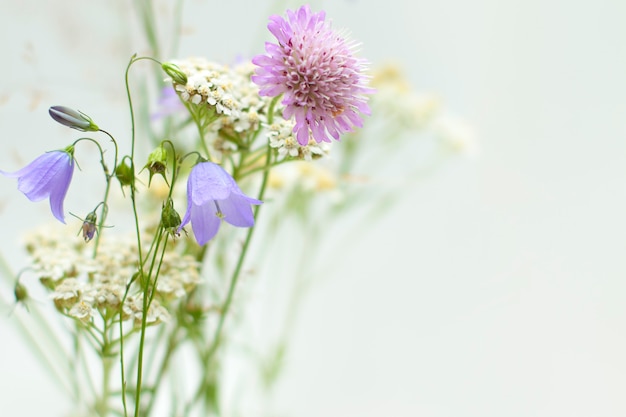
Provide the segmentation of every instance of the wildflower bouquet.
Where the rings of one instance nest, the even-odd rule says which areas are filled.
[[[12,277],[15,299],[28,307],[14,316],[36,353],[76,406],[75,415],[126,416],[181,415],[224,415],[222,362],[228,353],[227,332],[235,298],[257,227],[264,235],[254,238],[264,256],[285,227],[295,228],[307,236],[307,243],[289,242],[289,249],[303,254],[296,266],[300,271],[296,297],[315,274],[315,251],[322,241],[322,231],[359,205],[367,205],[376,214],[397,195],[395,188],[373,186],[369,178],[357,176],[359,167],[371,163],[367,146],[387,146],[401,155],[405,136],[431,125],[437,109],[435,99],[416,97],[402,86],[398,72],[389,68],[373,75],[367,73],[369,63],[356,55],[357,44],[333,29],[324,12],[314,12],[307,5],[270,18],[268,28],[275,41],[266,43],[265,53],[233,65],[222,65],[199,57],[161,62],[152,57],[132,56],[125,73],[131,128],[127,144],[102,127],[107,122],[62,105],[48,109],[53,120],[82,134],[60,149],[54,147],[15,172],[0,171],[5,176],[17,179],[18,189],[31,201],[49,200],[52,215],[61,223],[68,221],[64,203],[84,146],[97,148],[103,180],[101,201],[93,201],[93,209],[79,218],[81,238],[75,238],[75,230],[40,228],[24,238],[31,265],[14,275],[4,261],[5,277]],[[129,78],[135,66],[145,63],[157,66],[167,81],[157,118],[171,117],[175,127],[154,142],[138,132],[133,90]],[[29,302],[29,286],[35,278],[42,285],[62,319],[61,324],[44,312],[49,310]],[[263,372],[267,386],[277,377],[286,344],[286,333]],[[377,110],[386,111],[397,106],[369,129],[363,129],[363,117]],[[385,139],[378,145],[367,140],[370,135]],[[260,211],[269,212],[261,221]]]

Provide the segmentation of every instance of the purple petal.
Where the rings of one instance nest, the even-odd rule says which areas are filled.
[[[308,127],[306,125],[302,126],[296,130],[296,126],[294,128],[296,135],[297,140],[300,145],[304,146],[308,145],[309,139],[309,131]]]
[[[187,207],[186,212],[177,230],[177,233],[180,233],[181,229],[187,224],[188,224],[191,219],[192,202],[193,190],[191,185],[191,181],[188,180],[187,187],[187,195],[188,203]]]
[[[254,57],[253,57],[251,61],[254,64],[260,66],[273,65],[274,61],[271,57],[264,55],[258,55]],[[268,43],[268,48],[270,46],[269,45],[273,45]]]
[[[218,233],[221,220],[216,214],[217,209],[213,201],[201,206],[192,203],[192,206],[190,212],[192,226],[194,234],[199,245],[204,245]]]
[[[19,171],[21,173],[18,180],[18,190],[25,194],[31,201],[39,201],[49,196],[51,189],[57,182],[61,180],[58,176],[63,169],[64,165],[69,162],[68,159],[69,155],[63,152],[49,152],[39,157],[26,167]]]
[[[216,164],[209,162],[204,162],[196,165],[192,170],[189,177],[188,190],[189,197],[195,205],[202,205],[210,201],[227,199],[233,189],[233,185],[237,187],[232,178],[223,168]],[[189,192],[190,187],[193,192]]]
[[[57,219],[63,223],[65,223],[64,216],[63,203],[65,198],[73,175],[74,165],[73,163],[63,166],[54,182],[50,184],[50,205],[52,213]]]
[[[220,209],[224,216],[224,220],[233,226],[242,227],[252,227],[254,224],[254,218],[251,204],[259,205],[263,203],[261,201],[239,194],[231,194],[230,198],[218,202]]]

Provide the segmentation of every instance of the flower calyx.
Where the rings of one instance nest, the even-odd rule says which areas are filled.
[[[148,169],[149,175],[148,187],[150,186],[152,177],[156,174],[161,175],[164,179],[167,184],[168,182],[165,176],[167,156],[167,152],[165,148],[161,144],[148,155],[148,161],[144,167],[144,169]]]

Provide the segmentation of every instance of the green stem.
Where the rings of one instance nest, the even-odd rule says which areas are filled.
[[[132,181],[130,189],[132,207],[135,226],[135,231],[137,242],[139,278],[144,283],[143,260],[141,237],[135,191],[135,187],[136,175],[134,158],[135,152],[135,120],[132,99],[129,84],[129,70],[133,63],[137,60],[136,55],[133,55],[127,67],[125,74],[125,83],[131,120],[131,169]],[[125,416],[127,415],[126,394],[126,384],[124,366],[123,341],[123,336],[120,339],[120,352],[122,387],[122,398]],[[138,417],[139,409],[139,402],[135,406],[135,417]],[[120,320],[120,334],[123,335],[123,327],[122,320]],[[120,307],[120,318],[122,314],[123,302]],[[140,379],[138,382],[138,390],[140,386]],[[126,293],[124,299],[126,298]]]
[[[208,367],[212,357],[220,346],[224,324],[233,300],[234,293],[240,276],[243,265],[254,231],[256,227],[249,228],[238,260],[232,275],[226,297],[221,309],[218,324],[213,339],[212,343],[208,349],[201,356],[202,365]],[[267,149],[266,169],[264,173],[261,186],[258,195],[258,200],[263,200],[268,180],[269,172],[271,165],[271,148],[268,142]],[[205,383],[201,382],[193,397],[196,401],[202,394]],[[254,217],[258,220],[260,205],[254,206]]]
[[[101,353],[102,367],[102,389],[101,394],[96,403],[96,411],[100,416],[105,417],[108,415],[109,411],[110,383],[110,376],[113,363],[113,358],[111,352],[112,344],[111,346],[109,335],[109,323],[106,319],[104,323],[102,347],[100,353]]]
[[[174,352],[178,346],[178,332],[179,328],[177,326],[172,332],[169,337],[167,342],[167,346],[164,357],[162,359],[161,364],[156,376],[152,394],[149,402],[145,410],[146,416],[149,416],[153,407],[154,406],[160,384],[163,379],[163,375],[164,375],[168,368],[171,357]]]
[[[200,136],[200,143],[204,152],[205,152],[207,158],[210,159],[210,153],[207,143],[206,145],[204,130],[205,132],[205,126],[203,126],[201,122],[201,118],[194,113],[195,112],[190,111],[190,114],[192,114],[192,117],[196,125],[198,132]]]
[[[227,295],[222,307],[220,317],[212,345],[207,356],[210,357],[219,345],[224,322],[232,302],[234,293],[250,243],[251,239],[256,228],[251,226],[248,230],[241,253],[232,276],[231,279]],[[266,188],[269,171],[269,168],[271,156],[271,149],[269,145],[267,145],[267,158],[266,167],[258,197],[259,201],[263,199]],[[254,216],[257,220],[260,208],[260,204],[254,207]]]
[[[117,143],[111,134],[101,129],[100,131],[106,134],[110,138],[114,145],[115,152],[114,159],[113,170],[109,172],[104,162],[104,158],[101,160],[106,180],[105,192],[104,194],[103,203],[100,216],[100,220],[97,228],[98,232],[94,244],[93,258],[96,258],[102,232],[108,213],[108,200],[111,184],[111,180],[115,174],[117,168],[118,158],[118,148]]]
[[[152,260],[149,271],[147,275],[147,281],[141,281],[144,286],[143,291],[142,319],[139,346],[139,350],[137,366],[137,378],[135,400],[135,417],[138,417],[139,413],[141,397],[141,389],[143,377],[143,364],[145,345],[145,337],[146,333],[148,312],[156,291],[157,282],[167,246],[169,234],[165,233],[165,236],[162,249],[160,253],[158,265],[156,267],[156,272],[154,269],[159,247],[164,231],[163,227],[159,225],[155,239],[157,243],[152,256]],[[150,282],[150,278],[154,276],[154,281]]]

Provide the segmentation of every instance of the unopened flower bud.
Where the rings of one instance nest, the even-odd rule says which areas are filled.
[[[133,175],[131,167],[123,160],[116,166],[115,174],[121,185],[123,190],[123,186],[132,186],[133,182]]]
[[[163,63],[162,68],[172,79],[176,84],[186,85],[188,79],[186,74],[176,65],[172,63]]]
[[[149,171],[149,179],[148,186],[150,186],[151,180],[154,174],[158,174],[162,175],[167,184],[167,180],[165,176],[167,153],[163,146],[158,146],[155,150],[151,152],[148,158],[148,161],[144,168],[147,168]]]
[[[170,197],[163,205],[161,216],[161,223],[165,230],[169,232],[173,235],[179,236],[178,228],[181,223],[181,219],[180,215],[176,212],[173,206],[173,202]]]
[[[95,211],[87,214],[82,226],[82,231],[85,242],[89,242],[93,237],[96,231],[96,227],[97,217]]]
[[[53,106],[49,108],[49,113],[52,118],[59,123],[74,129],[85,132],[86,131],[100,131],[99,127],[95,124],[91,118],[83,113],[63,106]]]
[[[14,288],[14,295],[16,302],[21,302],[25,301],[28,297],[28,292],[25,286],[24,286],[18,281],[17,281]]]

